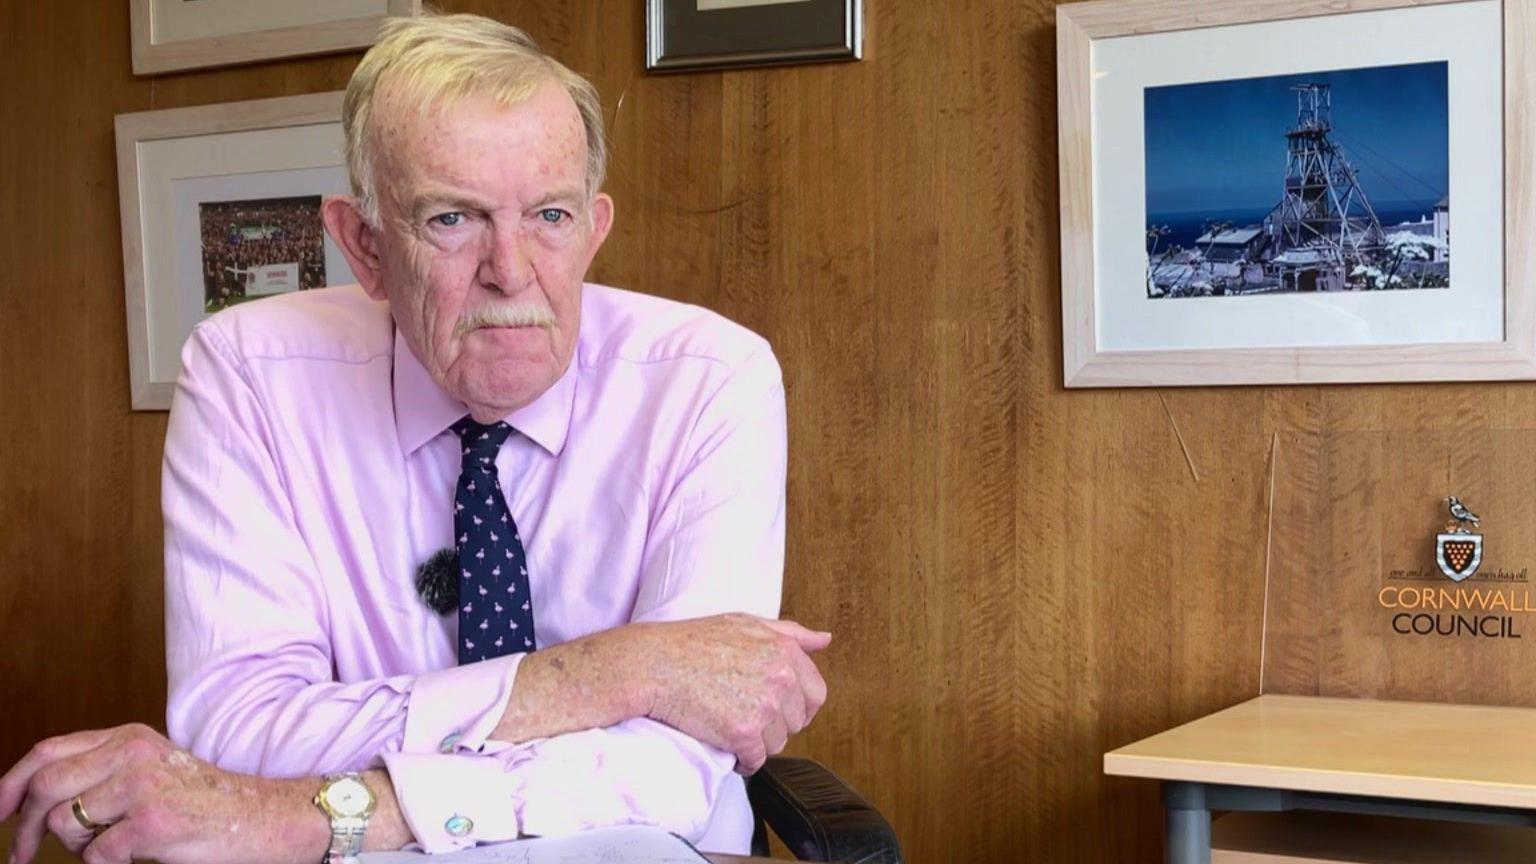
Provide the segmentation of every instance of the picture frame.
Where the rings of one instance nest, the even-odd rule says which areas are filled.
[[[133,72],[140,76],[190,69],[243,64],[268,60],[339,52],[368,47],[376,40],[380,24],[385,17],[418,15],[422,0],[263,0],[259,3],[232,0],[129,0]]]
[[[1536,379],[1536,257],[1527,239],[1536,231],[1536,112],[1532,50],[1536,43],[1536,0],[1096,0],[1057,7],[1063,374],[1067,388]],[[1380,199],[1418,205],[1418,219],[1369,205],[1371,186]],[[1260,208],[1177,225],[1153,211],[1213,217],[1240,203]],[[1413,131],[1388,146],[1368,132],[1380,125]],[[1186,244],[1159,246],[1182,229]],[[1438,184],[1450,190],[1431,206]]]
[[[271,294],[355,281],[342,253],[324,233],[319,207],[325,195],[349,192],[341,124],[343,92],[334,92],[117,115],[115,125],[121,218],[131,401],[133,410],[168,410],[180,368],[180,350],[196,324],[216,310]]]
[[[689,71],[833,61],[850,61],[862,58],[863,26],[862,0],[647,0],[647,70],[655,72]]]

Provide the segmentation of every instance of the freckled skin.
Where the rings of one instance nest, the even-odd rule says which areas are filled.
[[[574,103],[562,89],[550,83],[517,105],[505,107],[474,97],[426,114],[395,108],[386,87],[377,116],[398,118],[377,128],[375,173],[379,189],[380,227],[367,238],[376,258],[353,269],[372,297],[387,299],[406,343],[439,385],[466,404],[479,422],[496,420],[534,400],[551,386],[570,364],[579,327],[582,281],[611,224],[612,203],[605,194],[587,195],[585,131]],[[554,327],[496,328],[456,333],[466,313],[497,304],[545,305],[554,312]]]
[[[217,861],[235,864],[281,864],[319,860],[329,838],[325,820],[309,800],[319,785],[314,779],[280,780],[229,773],[189,755],[147,726],[132,724],[112,729],[76,733],[42,741],[0,779],[0,819],[20,810],[13,841],[13,861],[24,864],[33,858],[45,831],[58,837],[67,849],[91,862],[161,861],[170,864]],[[98,832],[87,831],[74,816],[71,803],[78,794],[90,819],[106,827]],[[399,819],[397,809],[388,818]]]

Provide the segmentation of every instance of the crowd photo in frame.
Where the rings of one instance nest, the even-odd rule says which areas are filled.
[[[348,192],[340,117],[343,93],[328,93],[119,115],[116,121],[132,405],[135,410],[164,410],[170,406],[182,346],[198,322],[220,310],[280,294],[355,281],[342,253],[326,236],[320,213],[324,196]]]

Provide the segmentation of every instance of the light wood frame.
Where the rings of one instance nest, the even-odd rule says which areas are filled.
[[[165,410],[170,407],[175,381],[152,380],[150,302],[152,292],[166,290],[165,286],[150,285],[146,268],[145,230],[168,230],[168,226],[146,225],[141,205],[139,145],[150,141],[341,122],[343,91],[334,92],[117,115],[115,122],[127,318],[127,336],[132,406],[133,410]]]
[[[154,37],[152,0],[130,0],[133,72],[140,76],[188,69],[243,64],[267,60],[338,52],[368,47],[376,40],[380,24],[386,16],[408,16],[420,14],[421,0],[387,0],[387,14],[341,19],[305,26],[281,26],[234,35],[162,42],[156,42]]]
[[[1096,339],[1091,58],[1095,39],[1377,10],[1467,2],[1473,0],[1096,0],[1057,6],[1057,26],[1064,384],[1068,387],[1106,387],[1536,379],[1536,245],[1529,241],[1536,232],[1536,71],[1536,0],[1502,0],[1504,109],[1504,338],[1502,342],[1423,344],[1358,347],[1100,351]]]

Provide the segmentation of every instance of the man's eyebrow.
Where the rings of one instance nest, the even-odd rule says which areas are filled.
[[[536,210],[555,203],[564,203],[568,202],[578,207],[584,206],[587,202],[587,197],[583,188],[579,187],[571,187],[564,189],[557,189],[545,194],[533,202],[528,209]]]
[[[419,221],[432,212],[457,211],[482,211],[487,208],[483,203],[471,197],[452,193],[427,193],[414,199],[408,209],[414,221]]]

